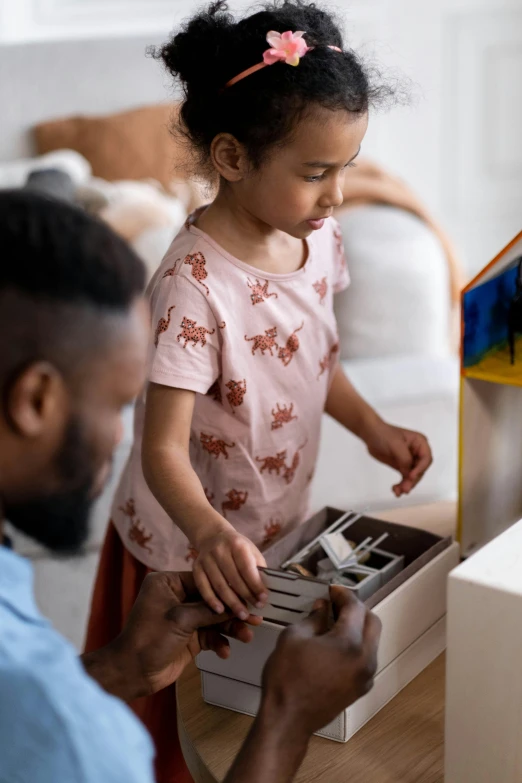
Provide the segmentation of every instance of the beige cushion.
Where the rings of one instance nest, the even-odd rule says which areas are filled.
[[[96,117],[78,116],[54,120],[37,125],[34,130],[37,149],[40,154],[61,149],[72,149],[82,154],[91,164],[94,176],[108,180],[155,179],[167,189],[172,180],[187,177],[180,166],[186,161],[186,151],[180,143],[176,144],[169,132],[169,126],[176,112],[176,104],[146,106],[116,114]]]

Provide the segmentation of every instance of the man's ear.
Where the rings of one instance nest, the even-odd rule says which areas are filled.
[[[211,146],[211,155],[213,164],[221,177],[230,182],[237,182],[243,179],[249,171],[249,162],[244,147],[233,135],[226,133],[219,133],[213,140]]]
[[[62,375],[48,362],[40,361],[32,364],[19,373],[9,386],[4,398],[5,414],[12,427],[20,435],[27,438],[37,438],[54,424],[57,418],[61,420],[68,410],[68,396],[66,386]]]

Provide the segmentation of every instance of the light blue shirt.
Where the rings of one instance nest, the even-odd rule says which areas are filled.
[[[153,783],[153,745],[146,731],[124,703],[104,692],[84,670],[73,646],[57,633],[37,609],[33,594],[33,575],[30,563],[0,545],[0,783]]]

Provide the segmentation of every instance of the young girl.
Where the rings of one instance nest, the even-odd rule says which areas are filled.
[[[333,18],[314,5],[296,2],[267,5],[265,10],[235,22],[220,2],[195,17],[160,52],[166,68],[185,90],[181,113],[182,130],[205,169],[219,178],[219,193],[211,205],[192,216],[173,242],[149,288],[152,323],[146,394],[137,402],[134,445],[116,497],[96,585],[87,646],[96,647],[117,635],[148,569],[186,570],[191,564],[201,596],[219,613],[226,606],[244,620],[247,602],[263,606],[266,596],[256,567],[264,564],[262,550],[272,539],[307,519],[309,491],[317,455],[322,415],[324,410],[362,439],[373,457],[397,469],[402,478],[393,489],[397,497],[412,490],[432,461],[425,437],[385,423],[355,390],[341,369],[332,296],[349,284],[339,229],[331,214],[342,202],[342,181],[348,167],[354,165],[367,127],[370,104],[380,97],[356,55],[345,47]],[[147,700],[136,708],[156,738],[159,783],[184,780],[175,743],[175,704],[170,691]],[[347,493],[349,497],[350,465],[346,465]]]

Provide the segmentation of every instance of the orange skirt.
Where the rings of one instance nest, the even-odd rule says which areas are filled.
[[[150,570],[133,557],[124,546],[113,524],[109,522],[100,560],[92,598],[91,609],[86,638],[85,651],[90,652],[106,645],[118,636],[122,629],[139,592],[142,582]],[[156,694],[139,699],[129,705],[151,734],[156,750],[156,783],[193,783],[185,763],[178,738],[175,684]]]

